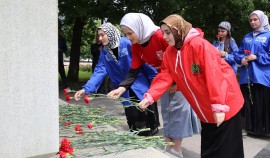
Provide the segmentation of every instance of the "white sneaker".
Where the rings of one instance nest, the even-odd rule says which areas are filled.
[[[182,150],[178,152],[176,151],[172,148],[170,150],[171,154],[172,153],[180,158],[183,158]]]

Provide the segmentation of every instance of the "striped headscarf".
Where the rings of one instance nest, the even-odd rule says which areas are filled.
[[[112,56],[115,59],[117,59],[113,53],[111,49],[117,48],[119,46],[120,42],[121,35],[119,30],[113,25],[110,23],[105,23],[103,24],[97,28],[100,29],[108,36],[108,41],[109,39],[108,45],[106,45],[104,46]]]
[[[139,42],[137,43],[142,44],[148,41],[151,37],[159,28],[159,27],[155,25],[151,19],[146,15],[141,13],[127,13],[121,20],[120,24],[121,28],[127,27],[134,31],[134,33],[138,36]]]
[[[179,15],[175,14],[171,14],[173,15],[170,15],[160,22],[160,25],[165,24],[169,26],[170,27],[175,40],[175,47],[178,49],[180,49],[183,45],[185,38],[189,32],[192,27],[193,26]]]

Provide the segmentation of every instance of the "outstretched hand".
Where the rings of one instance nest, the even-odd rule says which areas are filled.
[[[111,99],[118,99],[126,90],[127,89],[123,87],[119,87],[118,89],[113,90],[107,94],[107,97]]]
[[[217,127],[219,127],[224,120],[225,118],[225,113],[223,112],[214,112],[214,118],[217,124]]]
[[[139,103],[139,108],[143,110],[144,112],[145,110],[151,103],[147,100],[149,99],[145,98]]]
[[[85,92],[82,88],[82,90],[77,91],[74,96],[74,98],[76,101],[80,100],[80,99],[85,93]]]

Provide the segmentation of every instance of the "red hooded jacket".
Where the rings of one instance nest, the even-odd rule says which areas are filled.
[[[163,56],[161,71],[154,79],[148,92],[152,96],[154,101],[157,101],[160,97],[171,85],[175,81],[179,90],[181,91],[192,107],[202,122],[209,123],[215,123],[215,122],[211,105],[215,104],[222,105],[226,105],[231,109],[227,112],[225,112],[225,120],[227,120],[234,116],[242,108],[244,101],[235,73],[229,64],[223,59],[222,60],[219,52],[213,45],[203,38],[203,32],[199,32],[195,29],[191,29],[180,51],[178,51],[174,46],[168,46]]]

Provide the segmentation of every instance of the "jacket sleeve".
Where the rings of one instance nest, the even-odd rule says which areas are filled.
[[[103,58],[100,56],[98,63],[95,68],[95,70],[91,77],[88,81],[83,87],[83,90],[84,88],[86,94],[93,93],[95,93],[98,89],[102,83],[104,79],[107,74],[107,72],[105,66],[103,62]]]
[[[168,61],[166,59],[166,54],[170,54],[165,52],[167,51],[165,51],[162,62],[161,67],[161,72],[156,75],[158,76],[156,76],[151,84],[150,89],[149,88],[148,92],[152,97],[154,101],[157,101],[168,88],[172,85],[174,81],[172,77],[168,68]]]
[[[245,56],[243,52],[244,52],[245,45],[244,41],[245,37],[244,37],[237,52],[235,52],[234,58],[237,64],[241,65],[241,62],[242,60]]]
[[[141,68],[136,68],[138,69],[130,69],[129,72],[125,78],[124,81],[122,81],[119,85],[119,87],[126,87],[124,88],[129,89],[135,81],[139,73]]]
[[[225,58],[225,59],[229,64],[233,64],[236,63],[235,58],[234,60],[235,53],[239,52],[238,51],[238,47],[234,39],[231,39],[231,50]]]
[[[225,103],[226,96],[227,90],[227,83],[224,77],[223,78],[222,66],[226,66],[229,69],[231,69],[231,73],[234,73],[231,67],[227,63],[225,60],[222,60],[219,51],[212,45],[206,41],[202,42],[196,42],[199,43],[194,46],[191,45],[191,51],[193,55],[198,56],[201,63],[202,69],[204,72],[205,82],[207,90],[208,88],[209,97],[210,95],[211,104],[219,104],[224,105]]]

